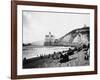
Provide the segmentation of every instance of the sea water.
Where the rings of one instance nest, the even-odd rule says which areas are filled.
[[[37,57],[41,55],[44,56],[44,55],[53,54],[55,52],[59,52],[68,50],[68,49],[72,47],[57,46],[52,46],[54,47],[50,46],[37,47],[31,46],[32,47],[28,46],[24,46],[23,49],[22,54],[22,58],[30,59],[31,58]]]

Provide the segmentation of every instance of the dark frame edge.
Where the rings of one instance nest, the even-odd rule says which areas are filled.
[[[83,8],[88,9],[94,9],[92,8],[96,7],[96,5],[92,5],[80,4],[75,4],[65,3],[61,3],[47,2],[42,2],[38,1],[40,2],[34,1],[19,1],[15,0],[17,6],[18,5],[31,5],[38,6],[36,5],[40,6],[44,6],[55,7],[65,7],[74,8],[72,7],[77,8],[81,8],[85,9]]]
[[[16,12],[17,8],[16,10],[17,7],[15,3],[15,1],[11,1],[11,79],[16,79],[17,77],[17,66],[16,68],[17,64],[17,25],[16,21],[17,17]]]
[[[17,76],[17,79],[22,79],[35,78],[43,78],[47,77],[45,78],[50,77],[56,77],[69,76],[73,76],[86,75],[91,75],[89,74],[93,75],[97,73],[94,71],[86,71],[84,72],[77,72],[63,73],[58,73],[44,74],[40,74],[36,75],[38,74],[34,75],[23,75]]]
[[[94,20],[95,18],[94,23],[94,27],[95,25],[94,30],[94,47],[95,45],[94,50],[94,58],[95,56],[94,62],[95,62],[94,67],[95,69],[94,68],[96,75],[98,72],[98,56],[97,58],[98,54],[98,51],[97,53],[98,49],[98,30],[97,32],[98,28],[98,24],[97,26],[98,22],[97,20],[98,18],[97,19],[98,13],[98,6],[95,6],[94,13],[95,13],[94,16]]]

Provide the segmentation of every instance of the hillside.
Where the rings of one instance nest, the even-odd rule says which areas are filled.
[[[79,28],[71,31],[60,38],[58,40],[58,44],[61,45],[65,45],[78,44],[82,44],[80,43],[84,44],[88,44],[89,42],[89,27],[82,27],[84,28]]]

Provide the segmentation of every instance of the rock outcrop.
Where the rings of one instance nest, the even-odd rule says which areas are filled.
[[[84,27],[82,28],[76,29],[71,31],[65,35],[58,39],[56,43],[59,45],[65,45],[63,46],[72,45],[84,44],[88,45],[89,41],[89,34],[90,36],[89,31],[89,27]]]

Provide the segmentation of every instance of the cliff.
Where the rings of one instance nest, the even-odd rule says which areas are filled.
[[[58,41],[55,41],[57,45],[63,45],[67,46],[68,45],[72,45],[85,44],[87,45],[89,42],[89,27],[82,27],[84,28],[79,28],[71,31],[60,38],[56,40]]]

